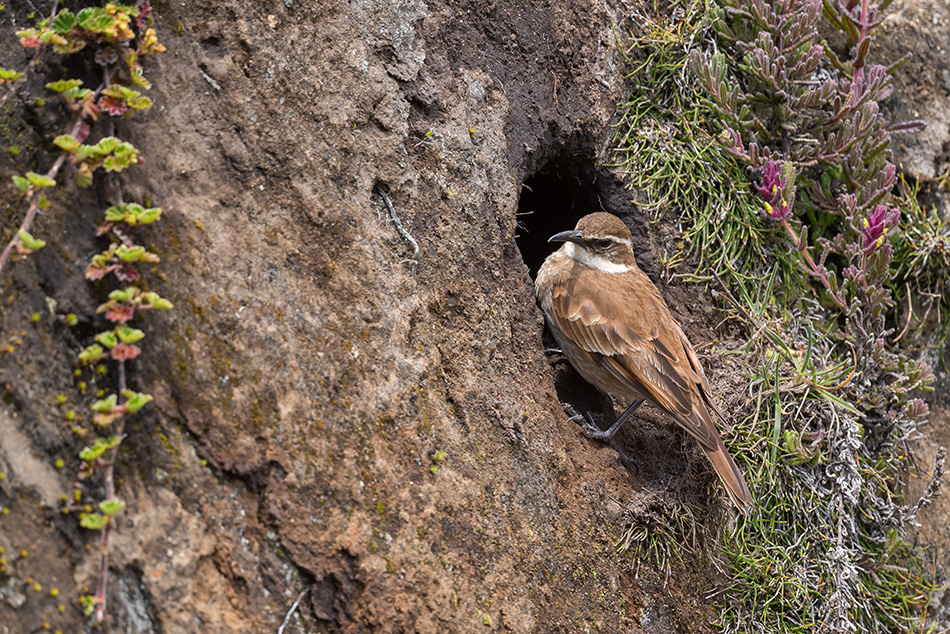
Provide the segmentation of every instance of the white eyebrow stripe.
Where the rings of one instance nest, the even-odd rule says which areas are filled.
[[[624,264],[620,264],[612,262],[598,255],[593,254],[571,242],[566,242],[564,247],[566,254],[577,262],[587,267],[604,273],[613,274],[625,273],[630,271],[630,267]]]

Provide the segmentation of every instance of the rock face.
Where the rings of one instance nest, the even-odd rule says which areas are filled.
[[[119,127],[148,161],[122,178],[128,200],[147,196],[166,213],[146,238],[163,256],[154,290],[174,301],[177,310],[143,320],[149,336],[130,383],[157,398],[131,428],[117,469],[127,507],[112,544],[109,618],[114,632],[275,632],[300,593],[304,594],[286,632],[445,632],[710,631],[716,610],[704,597],[722,581],[706,558],[689,555],[670,578],[616,550],[630,516],[664,494],[682,498],[716,516],[729,507],[699,451],[656,412],[643,412],[632,442],[639,469],[625,467],[612,449],[586,440],[559,406],[566,396],[611,414],[612,410],[554,356],[546,356],[530,273],[545,253],[544,238],[593,210],[633,213],[618,182],[596,162],[606,156],[614,107],[623,97],[622,2],[587,0],[549,3],[289,0],[282,2],[168,3],[156,18],[159,35],[170,51],[148,62],[156,109]],[[95,249],[93,228],[110,193],[105,188],[61,197],[35,227],[51,246],[2,272],[0,334],[13,350],[0,354],[1,503],[11,511],[0,519],[0,544],[16,567],[0,592],[0,631],[30,631],[46,621],[62,631],[81,631],[84,621],[74,598],[94,587],[99,568],[98,541],[57,510],[59,497],[71,490],[81,441],[66,428],[55,394],[66,393],[78,412],[85,403],[72,384],[72,360],[100,324],[94,312],[105,291],[82,280],[83,263]],[[666,296],[695,345],[715,338],[713,309],[694,289],[670,288]],[[29,315],[47,308],[81,316],[80,328],[68,331],[51,317],[30,325]],[[637,217],[644,269],[655,276],[653,240]],[[729,406],[728,361],[720,360],[709,376]],[[23,213],[13,202],[0,215],[5,228]],[[4,50],[15,50],[13,36],[3,33]],[[20,25],[28,8],[13,6]],[[22,132],[41,148],[37,131]]]
[[[209,2],[168,5],[156,24],[170,51],[149,62],[156,109],[119,130],[145,152],[147,164],[122,179],[127,198],[150,197],[166,214],[145,238],[163,257],[155,289],[177,305],[173,314],[148,316],[145,352],[132,368],[131,384],[156,395],[154,406],[131,428],[118,468],[128,508],[112,542],[110,618],[115,629],[149,632],[275,631],[301,591],[308,590],[286,631],[521,632],[642,627],[650,631],[674,630],[696,618],[696,608],[684,609],[677,578],[666,585],[679,599],[648,598],[627,556],[614,554],[638,480],[611,449],[587,441],[565,417],[555,393],[555,363],[565,386],[578,379],[546,355],[529,270],[518,247],[520,185],[533,177],[540,190],[525,223],[545,237],[604,204],[628,207],[616,181],[594,166],[610,138],[609,120],[622,94],[623,64],[614,29],[624,14],[614,3],[407,2],[247,3],[236,9]],[[0,620],[25,632],[45,619],[66,632],[81,629],[74,597],[95,584],[99,565],[96,538],[55,512],[59,496],[70,490],[80,441],[64,429],[55,394],[83,403],[71,382],[71,359],[99,323],[93,313],[103,291],[82,280],[82,264],[93,250],[92,228],[109,191],[90,191],[62,200],[35,226],[52,247],[12,266],[4,284],[4,336],[17,333],[23,343],[3,358],[4,502],[3,543],[8,553],[35,543],[16,576],[57,587],[65,602],[22,587],[0,605]],[[78,340],[51,318],[25,328],[47,296],[83,319]],[[689,480],[697,491],[710,481],[695,464]],[[662,442],[680,438],[668,427],[656,426]],[[49,466],[57,456],[68,460],[60,472]],[[699,599],[709,582],[686,591]],[[12,204],[4,226],[21,213]],[[545,253],[534,244],[532,266]]]
[[[950,155],[947,140],[950,136],[950,66],[947,60],[950,55],[950,10],[945,2],[925,0],[921,2],[900,1],[894,4],[894,14],[883,24],[881,29],[883,53],[881,57],[891,63],[908,56],[903,66],[895,73],[894,92],[892,98],[882,103],[886,114],[891,121],[921,119],[927,122],[927,127],[920,133],[899,138],[900,143],[895,148],[895,162],[904,173],[920,179],[927,185],[942,180],[945,197]],[[950,212],[950,207],[944,197],[938,207],[945,217]]]

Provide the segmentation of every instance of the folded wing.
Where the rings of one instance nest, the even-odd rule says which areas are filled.
[[[648,279],[646,287],[650,292],[621,295],[638,297],[638,305],[622,306],[608,290],[593,288],[602,278],[598,276],[581,277],[553,288],[551,308],[557,326],[577,345],[593,355],[598,363],[633,391],[639,393],[669,413],[708,451],[716,449],[718,437],[708,412],[708,383],[696,358],[680,328],[675,324],[662,299]],[[583,284],[587,293],[572,293],[569,288],[575,283]],[[638,291],[642,291],[644,286],[637,284]]]

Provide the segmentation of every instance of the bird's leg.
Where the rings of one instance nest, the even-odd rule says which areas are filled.
[[[588,421],[582,421],[582,426],[584,426],[586,434],[593,438],[606,441],[612,439],[620,428],[630,417],[639,406],[643,403],[643,399],[639,399],[634,402],[626,409],[612,426],[606,430],[601,430],[590,420],[590,425],[584,424]]]
[[[634,462],[622,451],[613,438],[617,431],[644,400],[640,399],[631,405],[608,430],[604,431],[597,426],[589,412],[582,414],[578,413],[570,403],[562,403],[562,407],[569,415],[569,421],[577,421],[582,427],[588,437],[605,442],[611,446],[619,455],[622,461],[628,466],[636,469]]]
[[[584,429],[586,434],[590,437],[598,440],[607,441],[611,440],[620,428],[643,402],[642,398],[634,402],[626,409],[612,426],[606,430],[602,430],[597,426],[589,411],[582,415],[577,412],[570,403],[562,403],[562,406],[570,416],[569,421],[577,421]]]

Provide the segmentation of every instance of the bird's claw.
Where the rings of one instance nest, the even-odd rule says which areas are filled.
[[[634,471],[638,471],[638,468],[632,459],[621,450],[614,438],[616,432],[620,426],[616,424],[607,430],[601,430],[595,423],[590,413],[586,412],[583,414],[578,413],[574,407],[568,403],[562,403],[562,407],[569,416],[568,421],[573,422],[578,422],[588,437],[597,440],[604,442],[613,448],[617,453],[623,463]]]
[[[596,424],[589,411],[582,414],[578,413],[574,407],[568,403],[562,403],[562,407],[569,416],[569,422],[578,422],[585,432],[587,436],[597,440],[605,441],[610,441],[616,433],[617,429],[613,427],[605,431],[600,429]]]
[[[606,442],[612,440],[615,430],[602,430],[597,426],[589,413],[579,421],[579,422],[588,437]]]
[[[571,422],[582,419],[583,415],[579,414],[573,406],[569,403],[563,402],[561,405],[563,409],[569,416],[568,421]]]

